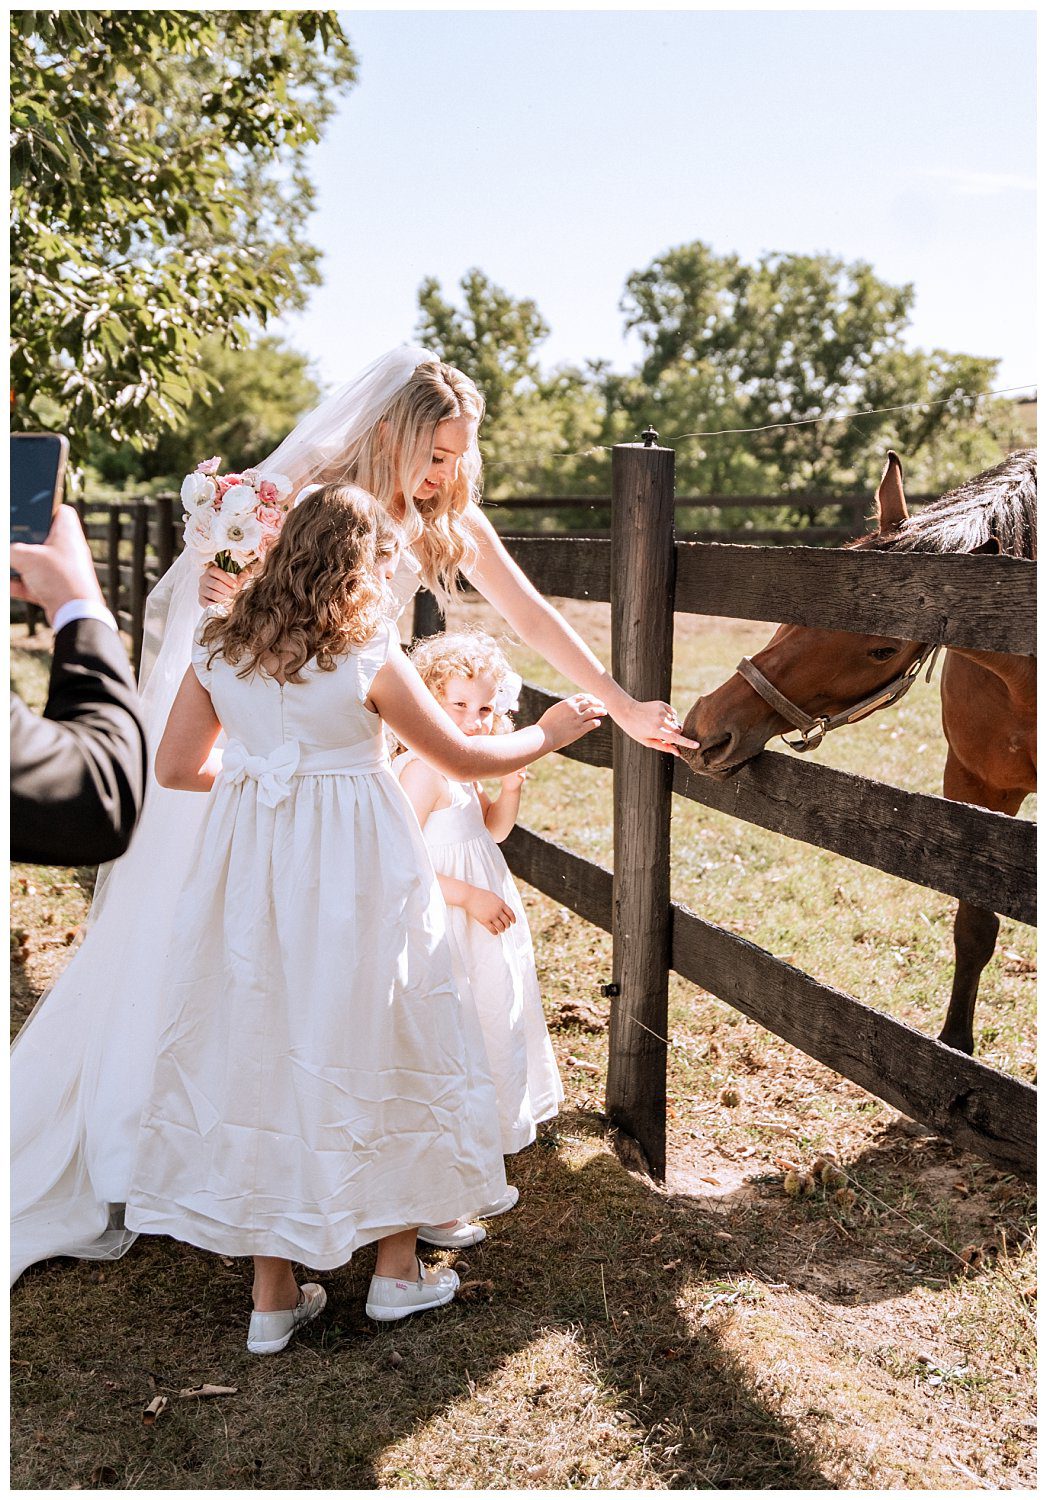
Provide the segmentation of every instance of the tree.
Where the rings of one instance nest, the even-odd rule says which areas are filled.
[[[686,432],[706,433],[720,429],[767,429],[706,438],[682,438],[677,464],[680,487],[717,492],[757,487],[782,494],[865,488],[888,445],[919,461],[907,471],[915,478],[932,452],[938,477],[972,461],[977,450],[996,457],[1008,408],[978,401],[991,387],[999,361],[937,351],[931,354],[905,349],[902,339],[914,298],[912,285],[894,286],[878,278],[866,262],[846,263],[830,256],[768,255],[749,266],[734,256],[717,256],[701,241],[675,248],[629,278],[621,305],[627,328],[638,331],[647,354],[635,379],[607,381],[609,431],[649,413],[667,442]],[[814,421],[828,414],[901,406],[921,402],[919,412],[886,412],[852,421]]]
[[[460,309],[444,298],[438,280],[429,277],[419,288],[418,340],[475,380],[486,401],[486,414],[480,440],[485,460],[485,490],[491,496],[549,492],[550,478],[548,452],[589,445],[601,422],[601,403],[586,371],[564,366],[544,377],[539,365],[537,349],[550,330],[531,299],[516,299],[477,269],[472,269],[459,282],[464,304]]]
[[[200,351],[209,335],[238,348],[276,312],[303,304],[307,287],[318,280],[317,254],[302,232],[312,199],[304,154],[355,75],[355,59],[332,11],[13,11],[12,16],[12,375],[16,427],[33,427],[41,411],[58,412],[76,463],[84,460],[89,434],[105,430],[114,440],[145,446],[178,421],[209,382]]]
[[[304,413],[316,404],[322,392],[310,373],[308,358],[267,335],[245,350],[234,350],[214,336],[202,342],[199,357],[214,387],[209,398],[196,393],[177,428],[164,432],[152,446],[140,452],[101,435],[91,441],[89,463],[102,480],[177,488],[183,476],[204,458],[221,454],[225,470],[255,464],[278,445]]]

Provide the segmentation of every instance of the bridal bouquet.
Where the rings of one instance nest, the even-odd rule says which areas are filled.
[[[180,495],[185,511],[184,544],[208,562],[231,574],[238,574],[251,563],[264,557],[275,543],[291,505],[291,483],[284,475],[274,474],[264,478],[251,469],[237,474],[219,475],[221,459],[216,456],[204,461],[183,480]]]

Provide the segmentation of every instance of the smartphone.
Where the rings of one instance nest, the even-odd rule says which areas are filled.
[[[57,509],[62,502],[65,470],[68,454],[68,440],[64,435],[47,433],[12,434],[10,438],[10,542],[41,544],[47,536]]]

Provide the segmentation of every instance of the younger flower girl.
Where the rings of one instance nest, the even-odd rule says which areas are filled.
[[[326,1305],[320,1285],[296,1285],[292,1262],[331,1270],[368,1242],[379,1242],[366,1313],[383,1322],[450,1301],[458,1284],[452,1269],[425,1269],[415,1255],[416,1225],[445,1220],[506,1191],[493,1092],[475,1019],[459,993],[446,934],[446,913],[416,821],[390,772],[382,722],[451,780],[506,774],[594,728],[603,706],[582,694],[552,708],[538,725],[504,737],[470,739],[442,712],[400,650],[397,634],[384,616],[386,584],[396,565],[396,537],[369,495],[355,487],[326,486],[294,508],[261,570],[226,609],[206,613],[155,760],[161,785],[208,794],[208,813],[177,909],[173,950],[163,961],[168,1008],[136,1147],[125,1220],[130,1230],[169,1235],[224,1256],[254,1256],[254,1302],[247,1347],[259,1355],[279,1350]],[[218,776],[208,760],[222,729],[229,737]]]
[[[502,776],[500,793],[493,801],[477,784],[450,776],[422,752],[410,750],[395,759],[392,766],[417,814],[448,907],[453,945],[469,984],[480,1019],[498,1101],[503,1151],[511,1155],[534,1141],[538,1123],[555,1115],[564,1095],[542,1008],[531,938],[520,897],[498,845],[516,825],[525,770]],[[520,682],[496,641],[482,631],[462,630],[423,640],[411,652],[411,661],[439,705],[469,739],[496,743],[513,725],[506,712],[514,706]],[[419,1238],[434,1245],[463,1247],[484,1238],[482,1226],[463,1222],[450,1226],[430,1224],[419,1229]],[[475,1210],[476,1217],[489,1217],[514,1207],[519,1193],[513,1186],[502,1199]]]

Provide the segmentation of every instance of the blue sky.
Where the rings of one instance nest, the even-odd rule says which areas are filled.
[[[881,277],[917,288],[910,343],[1001,358],[1000,387],[1035,380],[1035,18],[1032,11],[573,11],[360,11],[342,15],[359,61],[359,83],[343,102],[312,159],[319,203],[309,230],[324,252],[325,286],[313,293],[307,313],[283,320],[279,331],[313,358],[323,379],[340,381],[379,352],[413,335],[418,283],[433,274],[450,295],[464,271],[476,265],[516,297],[532,296],[553,332],[541,350],[544,365],[600,356],[625,369],[638,351],[624,336],[618,304],[626,276],[672,246],[699,238],[749,259],[772,250],[868,259]]]

